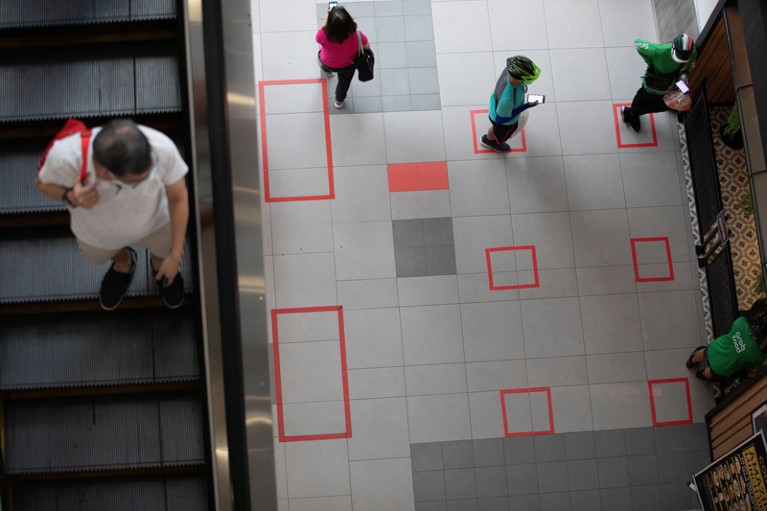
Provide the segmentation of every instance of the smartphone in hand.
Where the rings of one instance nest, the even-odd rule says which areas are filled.
[[[328,4],[328,9],[329,11],[337,7],[338,6],[338,2],[336,1],[330,1]]]
[[[528,94],[527,97],[527,101],[528,103],[537,101],[538,104],[542,104],[545,103],[545,95],[535,94]]]
[[[675,83],[677,87],[682,93],[687,94],[690,90],[686,83],[682,80],[680,80]]]

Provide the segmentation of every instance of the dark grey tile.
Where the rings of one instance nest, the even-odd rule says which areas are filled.
[[[427,443],[411,444],[411,461],[414,472],[436,470],[441,470],[444,468],[442,458],[442,447],[440,442],[434,442],[432,443]]]
[[[405,15],[404,20],[405,35],[407,41],[434,41],[434,36],[432,18],[430,15]]]
[[[556,462],[538,463],[537,466],[539,490],[542,493],[564,492],[569,491],[569,484],[568,477],[567,462],[561,461]]]
[[[609,457],[626,456],[626,444],[623,430],[617,429],[619,430],[606,430],[594,432],[595,440],[595,444],[597,457]]]
[[[534,437],[536,461],[540,462],[563,461],[567,458],[566,457],[565,440],[563,435],[553,434],[555,435],[542,435]]]
[[[606,488],[625,487],[629,486],[629,481],[627,461],[626,457],[616,457],[612,458],[601,458],[597,459],[600,488]]]
[[[373,2],[375,7],[375,16],[401,16],[404,14],[403,5],[403,0],[390,0],[386,1],[377,1]]]
[[[439,87],[438,75],[436,67],[422,67],[416,68],[411,66],[408,71],[410,83],[410,94],[436,94],[440,92]]]
[[[683,452],[687,450],[687,446],[686,431],[684,427],[680,426],[667,426],[654,428],[654,432],[656,448],[656,452],[660,453],[679,452]]]
[[[476,499],[470,499],[466,500],[451,500],[447,501],[447,511],[478,511],[478,503]]]
[[[690,470],[688,463],[688,453],[665,453],[657,455],[658,471],[659,481],[668,482],[679,482],[684,483],[690,479],[691,474],[698,470]]]
[[[508,491],[510,496],[535,494],[539,493],[538,478],[536,464],[520,464],[507,467],[507,483]]]
[[[564,434],[565,440],[566,459],[570,460],[574,460],[596,458],[596,449],[595,445],[594,432],[588,431],[584,432],[578,432],[568,433]]]
[[[689,509],[691,489],[684,483],[660,484],[660,489],[662,505],[662,509],[665,511],[673,511],[685,509]]]
[[[441,110],[441,100],[439,94],[415,94],[410,96],[411,98],[411,106],[413,111]]]
[[[710,452],[707,450],[703,451],[693,451],[685,453],[687,458],[687,466],[691,473],[695,473],[698,472],[711,463]]]
[[[396,220],[392,221],[394,249],[405,248],[425,247],[425,240],[423,226],[423,221],[419,219],[411,219],[409,220]]]
[[[383,112],[389,112],[410,111],[412,110],[411,97],[408,93],[404,95],[386,95],[382,96],[382,106]]]
[[[380,69],[408,68],[407,47],[405,41],[399,42],[381,42],[377,44],[376,60],[375,65]]]
[[[354,97],[354,103],[355,113],[372,113],[383,112],[383,104],[381,96],[373,96],[369,97]]]
[[[567,461],[567,469],[569,480],[569,487],[570,491],[599,489],[599,476],[597,463],[596,459],[586,459],[584,460],[577,460]]]
[[[503,439],[505,461],[507,465],[535,463],[536,459],[533,437],[527,437],[512,437]]]
[[[489,438],[487,439],[479,439],[473,441],[475,466],[479,467],[504,466],[505,464],[503,445],[503,438]]]
[[[687,441],[686,446],[686,450],[690,451],[703,450],[708,449],[709,445],[708,433],[708,429],[705,423],[697,423],[683,426],[686,431],[685,437]]]
[[[656,452],[655,437],[654,428],[646,427],[648,428],[634,428],[625,430],[626,450],[626,455],[632,455],[655,454]],[[666,429],[664,428],[655,428],[658,429]]]
[[[443,247],[425,246],[426,266],[426,272],[428,276],[441,275],[453,275],[457,274],[455,250],[452,246]]]
[[[659,511],[662,507],[660,485],[650,485],[648,486],[636,486],[631,488],[631,497],[632,499],[633,511]],[[676,508],[677,510],[686,509],[683,507],[681,508]]]
[[[602,509],[606,511],[632,511],[630,488],[626,487],[622,487],[620,488],[604,488],[600,489]]]
[[[628,456],[627,461],[630,484],[631,486],[659,484],[658,469],[658,462],[656,454],[650,455]]]
[[[571,500],[571,508],[575,511],[602,511],[600,490],[575,491],[571,492],[570,496]]]
[[[413,477],[413,481],[415,502],[439,501],[446,499],[444,471],[427,471],[425,472],[414,472]]]
[[[446,469],[444,472],[446,492],[446,500],[467,499],[472,499],[477,497],[477,488],[475,476],[475,469],[471,468],[464,468],[460,469]]]
[[[397,277],[405,277],[426,276],[426,263],[425,248],[409,248],[395,249],[395,264]]]
[[[405,30],[405,18],[402,16],[376,16],[375,20],[376,24],[376,28],[377,42],[389,42],[406,41]],[[391,3],[389,2],[376,2],[377,5]]]
[[[416,15],[431,14],[431,0],[404,0],[403,5],[404,15]]]
[[[498,466],[496,467],[486,467],[476,468],[476,473],[477,495],[479,498],[500,497],[508,496],[506,466]]]
[[[437,61],[434,41],[408,41],[406,44],[407,59],[409,67],[437,67]]]
[[[531,495],[509,496],[509,511],[541,511],[540,499],[539,495]]]
[[[445,469],[468,468],[473,468],[475,465],[474,458],[473,441],[469,440],[464,440],[460,441],[450,441],[442,442],[442,446],[443,460]]]
[[[508,497],[504,496],[503,497],[483,498],[478,498],[478,505],[479,511],[509,511]]]
[[[434,502],[415,502],[415,511],[447,511],[447,505],[445,501],[438,501]]]
[[[381,69],[377,71],[381,86],[381,95],[385,97],[406,95],[410,94],[409,72],[405,67],[400,69]]]
[[[344,103],[344,107],[340,109],[335,108],[334,103],[334,91],[335,87],[333,87],[330,92],[331,96],[328,100],[328,110],[330,115],[342,115],[347,114],[354,113],[354,98],[350,96],[347,96]]]
[[[540,501],[541,509],[548,511],[571,511],[570,496],[569,492],[563,492],[557,493],[540,494]]]
[[[452,218],[432,218],[432,219],[423,219],[424,246],[454,246],[454,235]]]

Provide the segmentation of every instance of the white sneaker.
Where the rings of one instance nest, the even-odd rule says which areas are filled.
[[[344,101],[335,101],[334,104],[335,108],[340,109],[344,107]]]

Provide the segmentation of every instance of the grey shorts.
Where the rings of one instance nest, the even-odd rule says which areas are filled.
[[[151,254],[163,259],[170,255],[172,248],[172,233],[170,221],[169,223],[134,243],[137,245],[141,245],[147,248]],[[94,264],[100,264],[110,260],[123,248],[117,249],[106,249],[87,244],[78,238],[77,241],[80,250],[85,259]]]

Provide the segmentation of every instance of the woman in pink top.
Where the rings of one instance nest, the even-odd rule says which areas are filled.
[[[336,73],[338,74],[338,82],[335,93],[335,108],[342,108],[355,71],[354,59],[358,52],[357,26],[353,19],[344,7],[339,6],[329,10],[327,19],[316,35],[315,39],[321,46],[318,56],[321,68],[331,77]],[[366,49],[370,47],[367,37],[359,30],[363,46]]]

